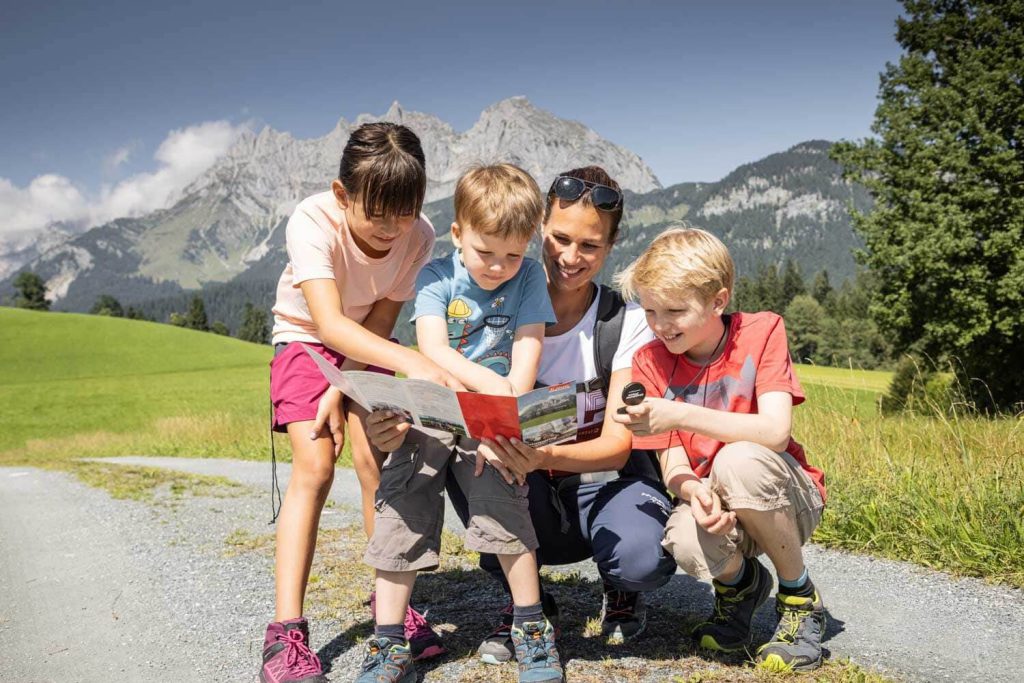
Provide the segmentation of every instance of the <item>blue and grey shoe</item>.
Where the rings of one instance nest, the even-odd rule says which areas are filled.
[[[747,558],[754,573],[753,581],[745,588],[739,589],[713,581],[715,596],[714,609],[712,615],[693,630],[692,636],[699,646],[704,649],[730,653],[742,651],[751,645],[751,624],[754,613],[769,597],[773,582],[770,572],[755,558]]]
[[[413,657],[409,644],[392,640],[386,637],[381,636],[372,638],[367,642],[366,651],[356,683],[414,683],[417,678]]]
[[[511,629],[511,636],[518,665],[519,683],[564,682],[564,673],[555,641],[555,631],[549,620],[538,622],[524,622],[521,630],[513,625]]]
[[[809,671],[818,668],[823,661],[821,642],[825,630],[826,620],[823,603],[816,589],[812,598],[780,594],[776,595],[776,608],[780,615],[780,622],[771,640],[760,647],[757,655],[758,667],[775,672],[798,671]]]

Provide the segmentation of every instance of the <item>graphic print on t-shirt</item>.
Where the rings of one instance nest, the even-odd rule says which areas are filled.
[[[718,380],[705,383],[698,382],[680,386],[670,384],[664,392],[663,398],[671,400],[680,399],[687,403],[716,410],[729,410],[736,398],[752,401],[754,395],[756,375],[756,367],[752,356],[747,355],[742,366],[738,377],[727,375]]]
[[[472,315],[472,309],[470,304],[461,298],[455,298],[448,304],[447,313],[448,335],[449,340],[459,339],[456,350],[465,355],[463,349],[468,339],[467,331],[470,325],[469,321]]]
[[[455,349],[465,356],[471,335],[480,332],[479,342],[475,346],[476,350],[484,349],[484,355],[475,362],[495,371],[503,376],[507,376],[511,363],[510,354],[501,350],[492,350],[501,345],[504,340],[513,340],[514,334],[510,326],[511,317],[502,311],[507,296],[501,295],[491,300],[488,306],[488,311],[479,324],[474,327],[470,321],[474,318],[473,302],[457,297],[450,302],[447,309],[447,319],[449,340],[455,342]]]

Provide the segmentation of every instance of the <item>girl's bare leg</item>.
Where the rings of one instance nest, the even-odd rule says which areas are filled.
[[[309,438],[313,420],[287,424],[292,450],[292,472],[285,494],[277,522],[275,563],[276,609],[275,621],[282,621],[302,616],[304,597],[315,547],[320,516],[333,481],[335,465],[334,443],[330,435],[313,440]]]

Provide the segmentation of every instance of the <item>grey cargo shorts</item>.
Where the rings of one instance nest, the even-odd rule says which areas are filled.
[[[469,519],[464,542],[467,549],[483,553],[516,555],[535,550],[539,546],[528,509],[528,486],[509,485],[493,467],[485,467],[480,478],[473,475],[479,442],[443,432],[411,429],[401,447],[389,455],[383,465],[380,483],[375,500],[375,529],[364,556],[364,562],[374,568],[386,571],[432,570],[439,565],[440,541],[445,509],[443,494],[447,476],[456,476],[460,488],[468,495]]]

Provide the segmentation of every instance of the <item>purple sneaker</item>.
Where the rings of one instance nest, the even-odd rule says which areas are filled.
[[[274,622],[268,625],[265,637],[263,651],[263,661],[259,679],[261,683],[328,683],[328,679],[323,675],[320,661],[308,646],[309,639],[308,622],[304,617],[280,622]]]
[[[414,660],[418,661],[433,658],[445,654],[447,651],[440,638],[432,629],[424,614],[420,613],[410,605],[407,609],[404,624],[404,631],[405,637],[409,643]],[[371,592],[369,601],[371,612],[375,616],[375,592]]]
[[[404,622],[405,636],[408,641],[415,660],[423,660],[432,658],[445,654],[446,650],[441,640],[431,627],[424,614],[420,613],[409,605]]]

